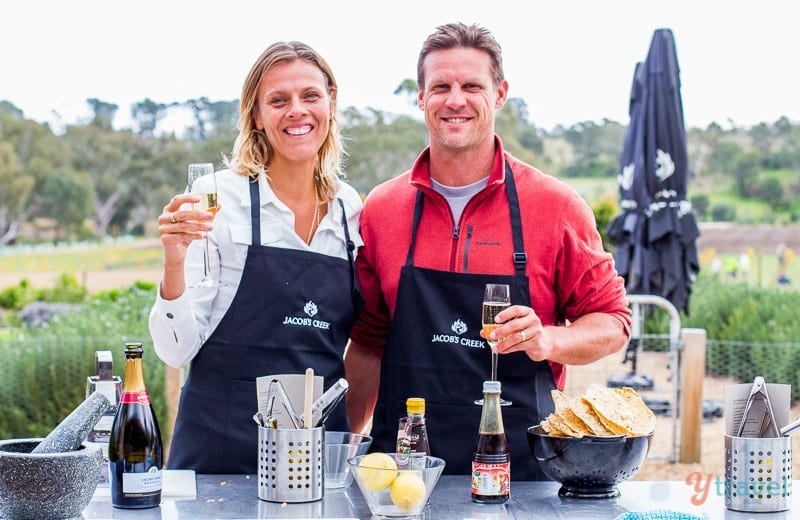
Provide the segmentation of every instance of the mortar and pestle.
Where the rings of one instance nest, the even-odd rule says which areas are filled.
[[[0,519],[60,519],[80,517],[93,495],[104,467],[101,450],[98,446],[83,444],[89,433],[110,405],[108,399],[100,393],[94,392],[76,408],[45,438],[15,439],[0,441]]]

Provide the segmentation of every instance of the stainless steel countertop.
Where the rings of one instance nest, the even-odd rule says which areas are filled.
[[[704,498],[703,487],[681,481],[633,481],[620,484],[621,497],[611,499],[563,499],[558,496],[559,483],[550,482],[511,482],[511,499],[503,505],[479,505],[470,500],[469,476],[441,476],[429,503],[419,518],[426,520],[469,519],[492,520],[519,519],[613,519],[627,511],[643,512],[657,510],[672,510],[713,519],[731,519],[736,520],[756,518],[760,520],[792,519],[792,510],[800,514],[800,494],[791,494],[792,509],[781,513],[741,513],[726,509],[724,497],[718,492],[722,485],[704,474],[702,483],[707,491]],[[367,519],[372,516],[355,482],[348,489],[326,490],[321,501],[297,504],[280,504],[258,499],[256,475],[197,475],[197,498],[164,496],[160,507],[141,510],[114,509],[111,505],[108,490],[99,488],[83,513],[85,519],[226,519],[286,518],[291,519]],[[800,493],[800,481],[795,480],[792,487]]]

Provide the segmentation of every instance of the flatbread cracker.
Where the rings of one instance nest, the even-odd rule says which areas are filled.
[[[594,434],[591,429],[573,410],[571,406],[571,398],[557,389],[550,390],[555,406],[555,414],[567,424],[571,430],[577,433],[581,436]]]
[[[581,397],[573,397],[570,401],[570,407],[574,414],[578,416],[590,430],[592,435],[599,436],[609,436],[614,435],[614,432],[604,425],[590,404]]]
[[[551,431],[556,430],[563,433],[565,436],[574,437],[580,437],[584,436],[581,433],[574,430],[559,416],[556,414],[550,414],[546,419],[550,425]]]
[[[615,434],[634,436],[647,435],[653,432],[655,427],[655,416],[634,389],[627,387],[620,389],[610,389],[597,384],[588,386],[584,398],[590,405],[602,423]]]

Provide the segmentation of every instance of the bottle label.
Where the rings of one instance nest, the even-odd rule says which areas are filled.
[[[141,390],[136,392],[123,392],[120,399],[120,404],[135,404],[150,405],[150,400],[149,395],[146,389]]]
[[[403,466],[407,465],[409,461],[410,453],[411,440],[408,429],[407,418],[403,417],[399,419],[396,448],[396,461],[398,465]]]
[[[490,464],[476,462],[472,462],[472,493],[477,495],[490,496],[501,496],[510,494],[510,463]]]
[[[162,470],[152,466],[146,473],[122,473],[122,491],[126,494],[150,494],[160,492],[162,488]]]

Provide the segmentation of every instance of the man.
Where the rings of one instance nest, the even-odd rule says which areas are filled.
[[[352,334],[344,362],[349,383],[348,412],[354,431],[367,431],[372,419],[373,450],[393,451],[398,419],[403,414],[406,397],[425,397],[428,430],[432,454],[446,459],[446,473],[469,474],[482,409],[473,402],[480,394],[483,379],[489,379],[490,351],[480,335],[484,283],[497,282],[511,284],[512,305],[498,315],[498,374],[504,397],[514,404],[501,410],[510,447],[512,480],[544,479],[528,449],[525,431],[553,411],[551,389],[564,387],[566,364],[587,364],[622,349],[629,337],[630,317],[622,280],[616,273],[611,255],[604,252],[591,210],[572,188],[507,154],[495,130],[495,113],[507,102],[508,84],[504,77],[500,47],[489,31],[476,25],[450,24],[439,27],[424,43],[418,61],[418,103],[424,113],[430,144],[419,156],[411,170],[375,188],[366,199],[360,227],[365,244],[357,260],[358,276],[366,301]]]

